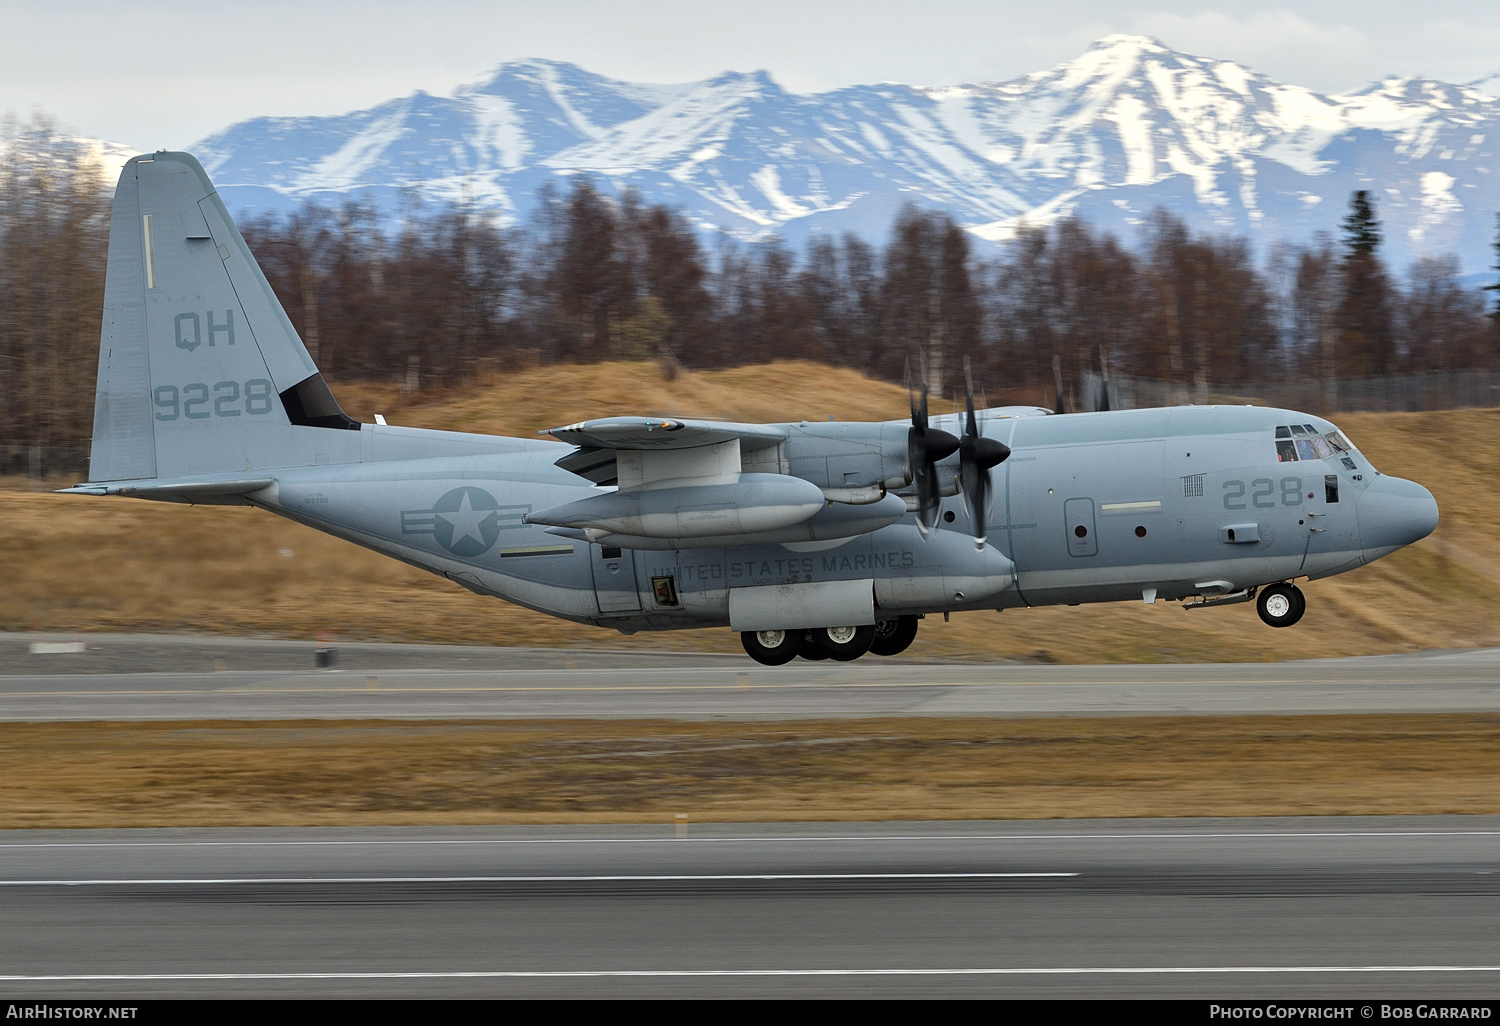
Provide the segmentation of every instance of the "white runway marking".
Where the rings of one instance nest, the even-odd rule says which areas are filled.
[[[1207,975],[1224,974],[1335,974],[1500,973],[1500,965],[1376,965],[1372,966],[1169,966],[1123,967],[1001,967],[752,969],[534,970],[350,972],[261,972],[98,974],[0,975],[0,982],[91,982],[349,980],[655,978],[946,976]]]
[[[809,874],[694,874],[638,875],[394,877],[323,877],[139,878],[0,880],[0,887],[75,886],[288,885],[303,884],[440,884],[463,883],[590,883],[631,882],[655,883],[740,881],[751,882],[872,880],[932,880],[1062,878],[1079,876],[1077,872],[975,872],[971,873],[847,873]]]

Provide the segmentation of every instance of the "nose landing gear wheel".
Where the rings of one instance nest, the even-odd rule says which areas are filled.
[[[870,647],[870,653],[881,656],[894,656],[908,648],[914,639],[918,629],[918,617],[907,615],[894,620],[888,620],[877,623],[875,630],[875,636]]]
[[[790,661],[798,655],[804,632],[775,630],[757,632],[745,631],[740,634],[743,647],[752,658],[765,665],[782,665]]]
[[[1294,586],[1286,584],[1276,584],[1262,590],[1257,600],[1257,610],[1260,617],[1267,625],[1278,628],[1291,626],[1300,620],[1306,608],[1305,598],[1299,589]]]
[[[869,650],[875,635],[875,625],[829,627],[812,631],[820,648],[832,659],[839,661],[851,661],[858,658]]]

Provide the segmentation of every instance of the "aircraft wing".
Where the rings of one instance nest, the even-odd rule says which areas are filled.
[[[735,441],[743,452],[778,444],[787,439],[787,430],[778,426],[689,419],[636,417],[612,417],[591,420],[545,430],[539,433],[580,447],[576,451],[556,461],[557,466],[599,484],[615,484],[618,478],[618,454],[622,452],[643,452],[666,453],[672,450],[698,449]]]
[[[1008,406],[985,409],[982,416],[986,419],[1023,418],[1041,417],[1054,415],[1054,411],[1046,408],[1030,406]]]
[[[736,439],[740,440],[742,451],[780,443],[787,438],[786,430],[778,426],[720,421],[634,417],[612,417],[581,422],[540,432],[561,441],[585,447],[631,450],[690,448]]]

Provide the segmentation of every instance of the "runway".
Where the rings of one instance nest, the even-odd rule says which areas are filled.
[[[1082,666],[934,663],[864,659],[849,664],[796,662],[784,667],[763,667],[741,656],[378,645],[341,647],[339,670],[313,670],[311,645],[285,642],[236,642],[232,639],[95,639],[96,649],[55,656],[24,654],[12,634],[1,644],[0,721],[359,718],[566,718],[789,719],[898,716],[1205,715],[1454,712],[1500,712],[1500,649],[1482,649],[1287,663]]]
[[[0,986],[29,997],[951,996],[1277,998],[1492,998],[1500,987],[1500,816],[1293,819],[691,825],[581,827],[0,831]],[[58,654],[30,652],[35,636],[0,636],[0,720],[391,718],[664,717],[689,720],[896,716],[1200,715],[1500,711],[1500,650],[1480,650],[1296,663],[1087,667],[887,661],[759,667],[743,657],[420,646],[340,646],[340,672],[312,670],[310,644],[203,639],[93,637]]]
[[[1500,817],[1304,820],[694,825],[679,839],[671,827],[0,832],[0,984],[26,996],[686,996],[1349,997],[1484,998],[1500,989]]]

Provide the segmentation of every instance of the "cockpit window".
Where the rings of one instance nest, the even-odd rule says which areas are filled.
[[[1309,424],[1278,425],[1275,430],[1277,457],[1279,462],[1287,462],[1338,458],[1345,467],[1352,470],[1358,469],[1348,455],[1353,450],[1351,445],[1337,429],[1320,434]]]

